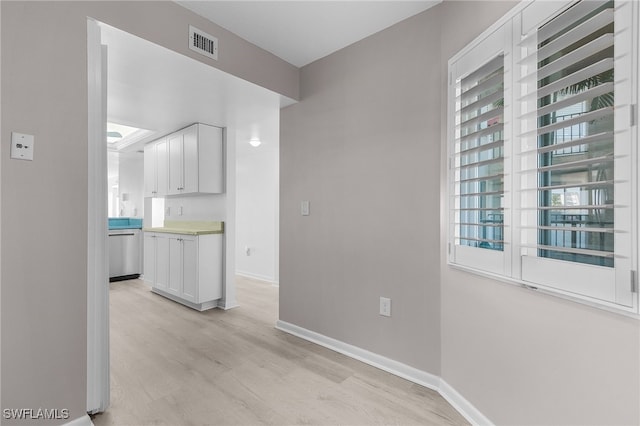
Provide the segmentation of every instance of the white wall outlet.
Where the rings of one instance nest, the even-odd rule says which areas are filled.
[[[32,161],[34,153],[34,143],[35,139],[33,135],[22,134],[20,133],[12,132],[11,147],[11,158],[16,159],[27,160]]]
[[[380,315],[390,317],[391,315],[391,299],[383,297],[380,297],[380,309],[379,311]]]
[[[184,207],[180,206],[178,208],[178,216],[182,216],[183,214],[183,208]]]
[[[251,254],[251,248],[247,246],[245,246],[245,252],[246,256],[250,256]]]
[[[310,214],[310,202],[308,201],[302,201],[301,204],[301,215],[304,216],[309,216]]]
[[[171,210],[169,206],[166,206],[165,209],[165,216],[170,216]]]

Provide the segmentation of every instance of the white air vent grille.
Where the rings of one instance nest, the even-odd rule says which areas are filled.
[[[189,26],[189,47],[190,49],[215,60],[218,60],[218,39],[192,26]]]

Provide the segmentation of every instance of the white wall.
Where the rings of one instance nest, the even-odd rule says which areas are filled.
[[[128,153],[119,153],[119,182],[120,204],[120,217],[135,217],[142,218],[144,214],[144,160],[143,153],[134,152]],[[124,200],[123,194],[127,194],[128,200]]]
[[[237,221],[236,270],[238,274],[276,283],[278,282],[278,259],[279,249],[278,245],[279,223],[278,209],[279,197],[279,163],[278,136],[277,132],[272,136],[266,135],[262,136],[263,144],[256,148],[248,146],[247,140],[239,142],[246,145],[239,151],[237,175]],[[250,255],[245,254],[247,246],[250,251]],[[276,129],[279,121],[275,116]]]
[[[165,197],[165,220],[178,221],[222,221],[226,222],[230,219],[226,208],[227,202],[226,194],[200,194],[196,196],[173,196]],[[182,208],[182,214],[178,213],[180,208]]]

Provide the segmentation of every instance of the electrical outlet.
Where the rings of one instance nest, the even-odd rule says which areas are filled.
[[[20,133],[12,132],[11,147],[11,158],[15,159],[33,161],[34,145],[34,136]]]
[[[380,297],[380,309],[379,311],[380,315],[390,317],[391,315],[391,299],[383,297]]]

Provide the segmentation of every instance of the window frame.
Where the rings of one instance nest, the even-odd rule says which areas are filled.
[[[640,319],[637,276],[639,227],[637,201],[640,197],[638,174],[637,122],[640,117],[636,107],[640,92],[638,83],[638,57],[640,42],[638,29],[640,6],[633,1],[616,1],[614,9],[616,29],[613,41],[616,51],[615,74],[615,102],[614,117],[616,137],[615,152],[615,244],[614,249],[615,263],[613,267],[598,266],[537,256],[526,255],[527,227],[537,226],[537,212],[535,221],[522,226],[523,202],[521,163],[521,103],[516,99],[521,90],[522,69],[517,62],[521,60],[522,50],[519,46],[522,36],[531,33],[578,2],[574,0],[551,3],[537,0],[532,2],[522,2],[449,60],[447,131],[447,262],[449,266],[600,308],[631,316]],[[505,59],[504,126],[504,250],[499,257],[494,250],[456,245],[455,218],[455,147],[456,80],[465,74],[459,67],[467,66],[466,73],[473,72],[473,60],[466,59],[486,55],[482,48],[501,31],[505,33],[503,49]],[[619,48],[628,53],[622,61],[618,60]],[[619,22],[623,22],[624,31],[619,31]],[[621,89],[620,81],[626,82],[626,87]],[[602,281],[612,284],[603,287]],[[620,153],[618,144],[624,149]]]

